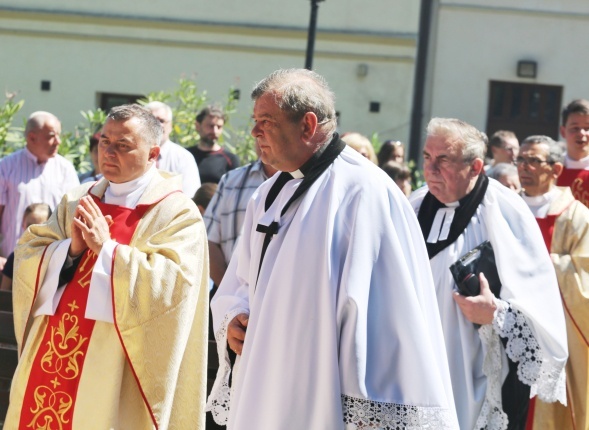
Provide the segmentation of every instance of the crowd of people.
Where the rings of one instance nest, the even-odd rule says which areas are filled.
[[[162,102],[114,107],[103,126],[90,140],[93,170],[79,177],[70,163],[58,154],[60,120],[48,111],[31,113],[25,128],[26,147],[0,160],[0,265],[4,265],[1,289],[12,290],[19,361],[12,383],[5,428],[308,429],[588,429],[589,295],[589,100],[574,100],[562,110],[561,143],[541,134],[518,139],[514,132],[499,130],[490,137],[459,118],[431,118],[422,151],[425,185],[417,189],[401,141],[387,140],[376,153],[370,139],[356,132],[338,133],[334,96],[323,76],[305,69],[276,70],[256,84],[252,92],[256,161],[240,167],[240,159],[219,143],[226,117],[214,104],[195,114],[196,145],[185,148],[170,140],[173,122],[172,108]],[[213,383],[207,386],[207,346],[210,335],[216,339],[219,368]]]

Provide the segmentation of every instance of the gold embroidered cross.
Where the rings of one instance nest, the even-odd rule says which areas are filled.
[[[59,382],[57,377],[54,378],[54,379],[50,381],[52,384],[54,388],[54,390],[57,386],[61,385],[60,382]]]
[[[74,300],[73,302],[67,305],[68,306],[70,307],[72,313],[77,309],[79,309],[79,307],[80,306],[76,305],[76,301]]]

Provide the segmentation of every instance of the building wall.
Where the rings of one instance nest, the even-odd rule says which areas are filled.
[[[242,91],[237,124],[246,124],[251,114],[250,90],[253,84],[278,67],[304,67],[310,9],[310,2],[285,2],[278,7],[269,7],[265,0],[242,2],[223,0],[212,2],[181,0],[168,1],[158,0],[142,3],[139,10],[136,3],[108,0],[90,3],[68,0],[52,1],[50,8],[45,0],[21,0],[16,8],[13,2],[0,0],[0,64],[0,82],[4,91],[18,92],[18,98],[26,100],[21,118],[36,110],[50,110],[62,119],[65,130],[83,121],[79,111],[97,108],[97,93],[142,94],[153,91],[172,89],[181,76],[195,76],[198,85],[207,91],[212,101],[223,99],[231,85]],[[408,135],[419,4],[411,0],[372,0],[374,7],[367,8],[361,0],[329,0],[320,3],[314,69],[326,77],[336,95],[341,131],[355,130],[368,135],[378,131],[382,138],[407,139]],[[369,113],[370,101],[381,102],[381,113]],[[51,92],[40,91],[41,80],[51,80]],[[367,65],[368,75],[360,78],[357,73],[359,63]]]
[[[583,41],[589,37],[589,2],[582,0],[531,0],[514,2],[507,0],[471,0],[457,1],[439,0],[436,29],[430,45],[432,62],[430,69],[431,88],[428,116],[458,117],[484,130],[487,118],[489,81],[493,80],[563,86],[563,105],[575,98],[589,98],[589,88],[585,71],[589,65],[589,58],[585,55]],[[532,60],[538,63],[538,73],[535,79],[517,78],[516,69],[518,60]]]

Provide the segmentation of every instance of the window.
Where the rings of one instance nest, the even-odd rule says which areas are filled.
[[[129,104],[136,103],[140,99],[145,97],[142,95],[116,94],[118,93],[99,93],[99,106],[103,111],[107,112],[113,107],[125,104]]]

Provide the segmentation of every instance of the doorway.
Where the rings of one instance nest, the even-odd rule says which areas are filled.
[[[532,84],[527,84],[516,82],[490,81],[486,132],[488,136],[499,130],[509,130],[515,133],[520,141],[531,135],[546,135],[558,141],[562,93],[563,87],[559,86]]]

